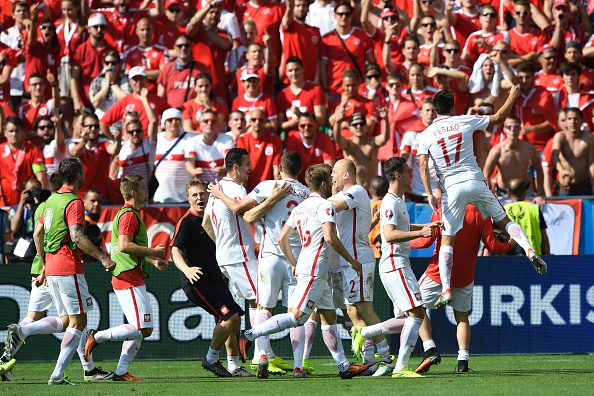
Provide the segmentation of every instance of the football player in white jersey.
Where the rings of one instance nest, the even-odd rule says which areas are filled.
[[[264,233],[260,246],[260,253],[258,259],[258,297],[255,324],[263,323],[272,316],[272,312],[277,303],[278,294],[282,292],[283,306],[288,306],[288,300],[290,289],[296,282],[292,274],[291,267],[279,247],[278,238],[283,226],[289,217],[291,210],[308,197],[311,191],[296,179],[301,171],[302,161],[298,153],[289,150],[281,158],[279,169],[283,183],[276,180],[268,180],[260,183],[245,197],[240,202],[227,196],[222,192],[219,184],[211,185],[211,195],[221,199],[233,212],[241,216],[250,224],[262,219],[264,226]],[[255,353],[251,368],[258,371],[258,377],[267,377],[266,371],[272,374],[284,374],[288,370],[294,370],[291,366],[275,355],[270,346],[268,337],[259,337],[255,343]],[[295,236],[290,240],[294,255],[298,256],[301,248],[299,238]],[[300,342],[299,334],[292,334],[296,342]]]
[[[432,100],[437,117],[421,134],[417,151],[421,169],[421,175],[429,203],[434,211],[437,210],[438,200],[432,193],[429,174],[428,157],[431,156],[442,186],[442,197],[444,229],[441,239],[441,246],[439,254],[439,267],[442,284],[442,295],[435,307],[442,308],[452,300],[450,277],[453,260],[453,248],[456,234],[462,227],[466,205],[472,203],[478,208],[484,218],[491,217],[496,227],[506,231],[526,252],[527,256],[539,274],[546,274],[547,265],[531,246],[521,226],[508,218],[501,204],[489,188],[474,155],[473,134],[475,130],[485,130],[490,126],[503,123],[510,113],[516,100],[521,92],[517,87],[511,86],[508,97],[502,107],[493,115],[484,116],[478,115],[453,116],[454,108],[454,95],[452,91],[446,90],[438,92]]]
[[[352,328],[353,350],[360,351],[366,339],[382,334],[392,334],[401,332],[399,353],[395,367],[392,373],[392,378],[412,378],[421,376],[408,368],[408,361],[417,341],[420,327],[425,317],[425,311],[418,283],[414,274],[409,260],[410,248],[410,240],[418,238],[431,236],[434,229],[443,226],[439,221],[424,225],[410,224],[410,218],[403,197],[406,190],[410,187],[412,173],[405,159],[401,157],[394,157],[385,162],[385,174],[389,182],[389,190],[382,202],[380,212],[380,227],[382,246],[382,254],[379,266],[380,277],[386,291],[394,306],[395,317],[384,322],[361,328],[357,326]],[[405,312],[408,317],[402,318]]]
[[[342,270],[343,292],[348,314],[355,326],[363,326],[381,323],[373,308],[373,292],[375,269],[375,259],[368,237],[372,221],[370,199],[366,189],[356,183],[356,175],[357,169],[354,162],[348,159],[344,159],[336,162],[334,166],[332,176],[335,188],[341,192],[333,197],[331,201],[335,206],[337,213],[336,217],[338,234],[345,247],[354,258],[362,263],[363,269],[361,275],[355,272],[344,259],[340,260]],[[364,363],[370,364],[370,368],[362,375],[374,375],[378,376],[391,374],[394,366],[390,358],[389,346],[384,335],[380,334],[373,339],[377,344],[381,364],[376,362],[372,339],[365,343],[364,350]],[[354,351],[357,357],[361,356],[361,351]]]
[[[335,209],[333,204],[326,199],[332,192],[331,167],[325,164],[309,166],[306,172],[306,182],[312,192],[310,196],[292,211],[279,236],[279,246],[293,268],[293,272],[297,279],[297,284],[290,298],[290,312],[274,316],[251,330],[247,330],[243,335],[249,340],[275,333],[304,324],[316,307],[322,318],[322,330],[323,338],[338,366],[341,379],[349,379],[360,374],[370,365],[353,365],[346,359],[340,338],[336,329],[336,313],[327,280],[328,272],[328,252],[330,248],[338,252],[356,272],[361,272],[361,264],[350,255],[338,238],[335,225]],[[294,257],[290,239],[297,229],[302,248],[298,260]],[[302,372],[294,371],[294,377],[303,377]],[[295,359],[301,359],[295,350]]]

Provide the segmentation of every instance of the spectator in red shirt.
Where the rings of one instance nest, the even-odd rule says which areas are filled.
[[[579,20],[573,17],[572,13],[570,11],[570,3],[566,0],[555,0],[553,3],[553,7],[552,14],[553,24],[544,29],[549,45],[554,48],[560,53],[563,53],[565,49],[565,44],[572,41],[576,41],[583,45],[586,43],[587,39],[586,33]],[[590,23],[588,20],[586,23]]]
[[[384,85],[382,85],[382,75],[381,70],[378,64],[374,62],[367,64],[365,68],[365,82],[359,86],[359,94],[364,97],[374,102],[377,109],[386,107],[389,95]]]
[[[290,81],[285,74],[285,70],[286,60],[292,57],[296,57],[300,59],[304,62],[303,71],[305,81],[319,84],[319,59],[321,39],[319,28],[311,26],[305,23],[306,18],[309,10],[309,5],[307,0],[287,0],[285,13],[282,19],[281,31],[282,35],[282,56],[279,74],[282,81],[286,84]]]
[[[545,88],[534,86],[534,70],[530,63],[523,63],[517,67],[517,75],[519,79],[521,95],[516,100],[513,112],[520,118],[522,128],[520,132],[521,139],[528,141],[536,146],[537,150],[541,153],[547,142],[553,135],[555,131],[557,108],[552,97]]]
[[[100,13],[94,13],[89,18],[87,24],[90,35],[90,38],[77,48],[71,60],[71,80],[70,91],[74,106],[74,110],[77,111],[84,106],[90,107],[91,103],[88,94],[92,80],[99,75],[103,67],[103,54],[110,50],[114,50],[114,48],[108,45],[104,37],[107,23],[104,15]]]
[[[342,92],[342,76],[345,70],[350,69],[356,70],[359,74],[359,81],[363,81],[364,77],[363,73],[365,62],[375,62],[375,57],[373,51],[373,43],[371,39],[363,29],[353,26],[353,18],[354,10],[350,3],[344,1],[335,6],[335,16],[337,23],[336,29],[322,37],[320,75],[321,86],[331,95],[331,99],[337,99]]]
[[[200,121],[202,114],[205,110],[212,110],[217,113],[218,121],[218,125],[224,126],[227,114],[227,107],[222,99],[217,98],[212,88],[212,80],[209,74],[202,73],[196,76],[194,88],[195,97],[184,103],[182,107],[183,125],[185,132],[200,133]]]
[[[238,110],[233,110],[229,115],[229,119],[227,124],[229,128],[228,135],[232,137],[235,142],[237,142],[238,137],[242,135],[246,130],[246,121],[245,116],[242,112]]]
[[[274,56],[271,46],[270,35],[265,35],[263,40],[266,46],[266,51],[264,51],[264,47],[259,43],[255,42],[248,45],[245,54],[245,56],[247,63],[241,67],[237,68],[235,73],[236,79],[238,96],[242,96],[245,92],[245,88],[241,82],[241,76],[245,69],[250,69],[258,74],[260,81],[260,86],[259,91],[266,94],[273,95],[275,69],[273,60]]]
[[[570,42],[566,44],[564,56],[567,62],[574,62],[580,65],[582,69],[580,77],[580,83],[583,87],[587,87],[591,90],[594,89],[594,69],[586,66],[584,60],[582,49],[582,46],[577,42]]]
[[[125,71],[128,72],[132,67],[139,66],[144,67],[147,74],[147,89],[152,93],[157,93],[157,80],[164,65],[169,62],[169,58],[168,49],[161,45],[153,43],[153,29],[152,24],[148,18],[141,18],[136,25],[136,35],[138,38],[138,44],[130,48],[124,56],[125,66]]]
[[[191,89],[194,85],[196,76],[201,73],[208,72],[207,67],[203,64],[193,59],[192,44],[191,38],[187,34],[182,34],[177,37],[175,41],[175,47],[178,53],[174,62],[171,62],[164,66],[157,81],[158,84],[157,95],[165,100],[169,103],[168,107],[181,108],[186,101],[191,98]]]
[[[541,65],[541,69],[535,73],[535,85],[545,87],[549,92],[554,93],[558,91],[562,88],[563,84],[562,78],[557,72],[557,67],[556,67],[558,58],[556,49],[547,44],[542,50],[538,57],[538,61]]]
[[[80,2],[73,0],[61,0],[61,18],[55,21],[56,35],[60,44],[61,51],[60,56],[60,76],[59,80],[60,86],[60,93],[62,97],[66,96],[70,96],[70,81],[71,77],[70,70],[71,58],[82,43],[87,40],[88,36],[82,20],[82,16],[80,10]]]
[[[118,129],[114,135],[115,142],[100,136],[100,125],[98,117],[94,114],[89,114],[83,118],[83,128],[80,139],[73,140],[68,147],[69,153],[72,157],[78,157],[83,165],[85,171],[86,181],[77,194],[82,200],[87,189],[92,187],[100,190],[105,204],[109,203],[109,169],[112,156],[117,156],[121,148],[121,134]]]
[[[39,73],[34,73],[29,75],[27,88],[31,95],[31,99],[23,102],[17,107],[16,111],[19,117],[23,120],[26,132],[28,137],[35,136],[34,125],[35,119],[41,116],[52,116],[57,102],[59,99],[59,89],[55,77],[52,73],[48,73],[47,79],[50,83],[55,98],[45,101],[43,94],[45,90],[45,78]]]
[[[37,146],[26,140],[26,136],[22,120],[17,117],[7,117],[4,129],[4,135],[6,141],[0,144],[0,206],[13,206],[18,204],[23,186],[26,181],[33,177],[37,178],[45,190],[48,185],[46,171],[44,164],[43,154]]]
[[[117,49],[122,57],[130,47],[138,44],[138,39],[135,33],[137,23],[142,17],[156,18],[162,14],[163,1],[154,0],[148,4],[154,4],[154,8],[142,9],[130,9],[130,0],[113,0],[113,7],[99,9],[104,15],[107,21],[106,40]]]
[[[514,10],[513,17],[516,22],[516,26],[508,31],[509,35],[509,42],[511,50],[516,56],[509,60],[510,66],[515,67],[525,61],[531,62],[536,60],[539,51],[547,42],[546,35],[539,29],[532,27],[531,22],[531,16],[530,3],[525,0],[519,0],[514,3]]]
[[[421,18],[420,24],[421,36],[423,40],[423,44],[419,47],[418,63],[428,66],[431,64],[440,64],[443,60],[443,55],[442,51],[443,43],[439,43],[439,37],[441,37],[441,33],[438,29],[435,17],[430,15],[426,15]],[[432,53],[437,59],[431,59]]]
[[[425,76],[425,67],[421,64],[417,63],[412,65],[408,70],[408,80],[409,84],[407,90],[402,93],[412,99],[419,109],[423,100],[428,97],[433,97],[438,90],[435,88],[428,85]]]
[[[25,62],[26,66],[25,77],[25,81],[28,81],[29,76],[34,73],[38,73],[42,75],[42,79],[49,71],[56,77],[58,74],[58,67],[60,63],[60,44],[56,36],[54,23],[48,19],[44,19],[39,27],[40,35],[38,33],[36,13],[34,13],[28,28],[27,44],[25,48]],[[43,93],[43,97],[46,101],[52,98],[52,86],[45,80],[45,89]]]
[[[456,2],[450,1],[445,2],[445,16],[448,20],[448,24],[454,29],[455,37],[452,38],[456,39],[463,47],[464,46],[467,38],[474,32],[481,29],[480,18],[479,20],[480,12],[480,8],[477,4],[477,0],[466,0],[459,2],[463,7],[455,11],[452,9]]]
[[[137,66],[131,69],[128,76],[129,83],[132,89],[132,93],[117,101],[104,115],[101,119],[101,130],[104,135],[111,136],[108,128],[116,122],[121,120],[126,112],[130,112],[134,111],[138,112],[140,120],[145,131],[149,130],[149,121],[145,107],[148,103],[158,117],[169,108],[168,103],[160,97],[154,94],[146,92],[146,85],[147,81],[145,69]],[[145,96],[147,101],[143,101]]]
[[[294,151],[298,153],[303,161],[301,173],[299,175],[298,180],[303,183],[305,180],[305,173],[308,167],[315,164],[325,163],[333,166],[335,159],[335,153],[334,144],[328,135],[319,131],[315,116],[311,113],[302,113],[299,118],[299,125],[298,123],[299,132],[290,134],[286,140],[286,151]]]
[[[267,131],[264,126],[266,122],[266,115],[261,109],[255,109],[250,113],[249,131],[238,138],[236,144],[236,148],[244,148],[248,151],[251,163],[253,168],[249,175],[247,190],[250,191],[260,182],[265,180],[278,179],[280,174],[279,169],[280,160],[283,153],[283,149],[282,142],[278,136]]]
[[[228,37],[227,32],[221,29],[217,26],[221,18],[221,9],[219,0],[212,0],[207,6],[200,9],[192,18],[187,27],[188,33],[192,38],[193,42],[193,55],[194,59],[199,59],[204,66],[212,79],[213,90],[218,97],[224,97],[228,91],[226,82],[225,61],[232,44]]]
[[[0,106],[4,112],[5,116],[15,115],[11,107],[10,108],[11,92],[11,75],[14,68],[18,66],[17,59],[17,52],[7,46],[3,43],[0,43]]]
[[[478,60],[479,55],[483,53],[490,54],[496,42],[502,40],[509,42],[509,33],[506,31],[501,31],[497,30],[497,24],[498,18],[496,9],[492,5],[487,5],[482,8],[480,19],[481,30],[474,32],[467,38],[461,58],[466,65],[471,66]]]
[[[365,116],[367,125],[372,134],[376,134],[375,128],[378,121],[377,109],[373,101],[361,96],[358,91],[360,83],[357,72],[351,69],[347,69],[343,74],[342,81],[342,93],[341,98],[331,101],[328,110],[332,113],[329,118],[329,123],[332,128],[339,119],[343,119],[341,126],[342,129],[348,129],[348,118],[355,113],[361,113]],[[351,134],[345,130],[345,137],[351,137]],[[342,114],[343,110],[345,114]]]
[[[464,114],[466,111],[470,94],[469,90],[464,88],[464,82],[458,72],[461,72],[465,75],[466,85],[472,73],[472,69],[462,64],[461,57],[461,51],[460,44],[455,40],[451,39],[447,39],[444,44],[443,51],[444,60],[443,64],[449,68],[449,72],[445,73],[450,75],[451,79],[451,85],[450,89],[455,93],[455,114]]]
[[[154,22],[154,35],[153,37],[154,43],[164,46],[169,49],[169,57],[173,59],[177,56],[177,51],[174,47],[175,40],[180,34],[187,33],[183,23],[185,6],[182,0],[165,0],[165,14],[157,18]]]
[[[400,64],[395,63],[390,57],[388,50],[387,52],[388,42],[384,42],[383,57],[383,61],[386,66],[385,68],[387,72],[395,72],[402,73],[405,77],[405,83],[406,81],[406,75],[412,64],[418,63],[418,58],[420,50],[420,44],[418,38],[415,36],[407,36],[403,42],[403,49],[404,61]],[[386,37],[393,37],[392,28],[390,26],[386,31]]]
[[[259,75],[254,71],[250,69],[244,69],[241,78],[242,84],[245,90],[244,94],[235,98],[232,105],[232,110],[238,110],[244,113],[248,122],[251,111],[257,108],[263,110],[266,114],[268,122],[267,121],[266,127],[272,131],[276,131],[278,127],[278,115],[275,103],[271,96],[260,92],[260,82]]]
[[[569,107],[578,108],[586,115],[583,121],[587,124],[591,131],[594,131],[594,125],[591,115],[594,108],[594,92],[590,91],[586,91],[579,81],[581,72],[581,68],[577,63],[567,62],[561,65],[560,71],[563,81],[563,87],[555,94],[555,101],[558,108],[567,108]]]
[[[275,70],[279,68],[281,60],[282,47],[280,37],[280,28],[281,22],[284,12],[284,5],[279,2],[270,0],[251,0],[245,3],[245,10],[243,14],[243,20],[251,19],[255,22],[258,30],[258,42],[263,43],[265,35],[270,35],[271,49],[275,55],[273,62]]]
[[[297,127],[299,115],[303,112],[307,112],[315,114],[318,125],[324,125],[326,115],[325,96],[320,86],[305,81],[301,59],[295,57],[288,57],[286,64],[285,69],[290,85],[277,94],[276,99],[276,104],[280,129],[288,133],[297,131]]]

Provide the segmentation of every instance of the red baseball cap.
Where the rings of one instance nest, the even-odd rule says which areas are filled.
[[[560,6],[563,6],[569,9],[570,7],[570,5],[568,1],[566,0],[554,0],[553,5],[553,9],[554,9]]]
[[[183,1],[179,0],[166,0],[165,5],[165,9],[169,9],[172,5],[179,5],[182,9],[184,8],[184,4]]]
[[[392,9],[390,8],[385,8],[381,11],[380,16],[380,18],[383,19],[390,16],[398,16],[398,13]]]

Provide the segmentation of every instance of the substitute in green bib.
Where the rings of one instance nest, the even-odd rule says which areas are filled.
[[[147,200],[147,190],[140,175],[127,175],[121,179],[120,190],[126,203],[118,212],[113,221],[111,239],[111,256],[116,265],[112,272],[112,285],[128,323],[102,331],[89,331],[85,347],[85,355],[89,356],[94,348],[99,344],[106,341],[124,341],[119,362],[113,378],[114,381],[143,381],[128,373],[128,367],[138,352],[142,340],[152,334],[153,326],[153,314],[149,296],[146,290],[145,281],[148,277],[147,262],[152,264],[161,271],[165,270],[168,264],[167,260],[162,260],[166,253],[166,247],[160,244],[153,248],[149,247],[146,227],[140,215],[139,209]]]

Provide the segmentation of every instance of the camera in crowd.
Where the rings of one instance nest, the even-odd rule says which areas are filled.
[[[25,203],[31,204],[33,205],[41,203],[47,200],[51,194],[51,191],[37,188],[38,187],[34,187],[29,190],[25,191],[28,195],[27,199],[26,199]],[[37,198],[37,201],[34,199]]]

